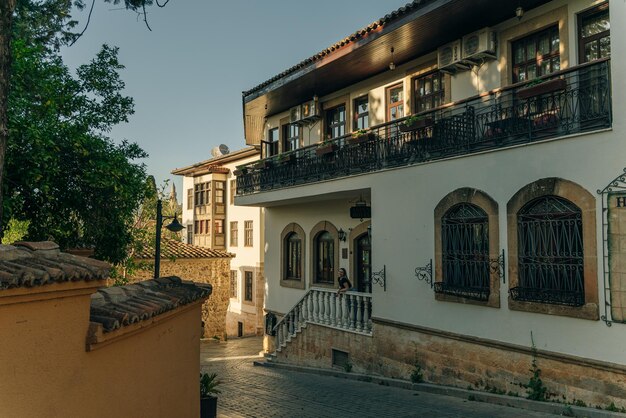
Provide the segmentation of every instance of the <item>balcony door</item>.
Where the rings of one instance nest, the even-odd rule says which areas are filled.
[[[387,101],[386,105],[387,109],[387,122],[391,122],[404,117],[404,99],[403,86],[402,84],[398,84],[387,89]],[[387,135],[390,137],[395,137],[399,132],[398,127],[393,124],[389,126]]]

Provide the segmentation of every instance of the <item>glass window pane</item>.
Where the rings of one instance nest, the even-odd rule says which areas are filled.
[[[535,64],[530,64],[532,65],[528,65],[526,75],[527,79],[533,79],[537,77],[537,69]]]
[[[535,58],[537,53],[535,46],[534,40],[532,40],[528,45],[527,51],[526,60],[530,60]]]
[[[611,56],[610,55],[610,38],[608,37],[604,37],[599,40],[600,45],[598,58],[602,58]]]

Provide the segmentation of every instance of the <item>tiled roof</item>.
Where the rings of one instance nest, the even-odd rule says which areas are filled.
[[[0,245],[0,290],[14,288],[40,286],[53,283],[72,281],[83,281],[102,280],[108,278],[110,270],[110,264],[100,261],[59,252],[59,246],[52,242],[19,242],[12,245]]]
[[[117,286],[101,289],[91,296],[90,321],[101,324],[106,333],[134,323],[149,319],[158,315],[209,296],[212,291],[211,285],[184,281],[177,277],[173,276],[149,280],[125,286]]]
[[[184,167],[175,169],[171,171],[172,174],[181,175],[207,173],[227,173],[230,171],[221,165],[260,154],[260,150],[254,147],[247,147],[242,149],[231,152],[227,154],[212,158]]]
[[[371,32],[396,20],[408,13],[431,2],[433,0],[415,0],[384,16],[367,26],[357,31],[345,38],[329,47],[306,59],[279,74],[247,91],[242,92],[244,97],[249,95],[282,78],[296,71],[322,59],[343,47],[349,44],[357,41],[365,37]]]
[[[178,258],[231,258],[235,255],[224,251],[205,248],[185,243],[172,239],[163,237],[161,240],[161,259]],[[151,245],[145,247],[143,252],[137,255],[136,258],[143,259],[154,259],[155,255],[155,248]]]

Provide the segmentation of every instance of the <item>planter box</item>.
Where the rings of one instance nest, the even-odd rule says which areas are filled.
[[[207,396],[209,397],[201,398],[200,413],[200,418],[217,418],[217,397],[211,396]]]
[[[551,80],[547,81],[534,85],[530,87],[523,88],[517,91],[517,97],[520,99],[526,99],[534,97],[545,94],[552,93],[557,91],[564,90],[567,86],[566,80],[561,78]]]
[[[435,123],[434,122],[432,118],[422,118],[410,124],[408,124],[404,123],[399,125],[399,128],[401,132],[410,132],[431,126]]]
[[[294,161],[295,163],[295,154],[291,154],[287,155],[283,155],[279,156],[278,160],[277,160],[279,164],[284,165],[288,165],[293,163]]]
[[[330,143],[332,144],[321,145],[317,147],[315,152],[317,156],[320,156],[332,153],[337,150],[338,146],[334,143]]]
[[[354,136],[350,137],[346,140],[348,144],[358,144],[373,140],[377,137],[376,136],[373,132],[369,132],[358,136]]]
[[[260,160],[262,161],[258,161],[255,165],[255,168],[262,169],[266,168],[270,168],[272,165],[272,161],[268,160]]]

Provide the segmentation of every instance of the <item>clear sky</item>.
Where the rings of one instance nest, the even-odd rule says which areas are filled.
[[[137,143],[150,154],[145,161],[148,172],[156,177],[157,184],[170,177],[176,184],[180,202],[182,179],[170,174],[170,170],[210,158],[212,148],[222,143],[234,150],[244,147],[241,92],[257,85],[405,4],[408,0],[319,0],[307,2],[300,0],[170,0],[165,8],[148,8],[150,32],[136,14],[97,0],[88,30],[76,44],[63,50],[65,62],[72,68],[91,59],[103,43],[118,46],[120,61],[127,68],[121,73],[126,85],[126,93],[135,99],[135,113],[128,124],[116,127],[110,135],[116,140],[127,139]],[[83,26],[87,16],[86,12],[75,16]]]

